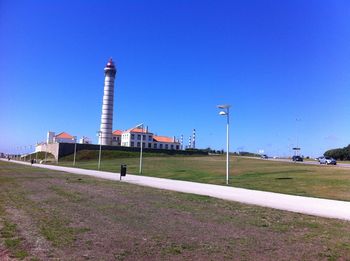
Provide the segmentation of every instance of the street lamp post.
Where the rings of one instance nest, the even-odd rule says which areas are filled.
[[[140,157],[139,170],[139,174],[142,174],[142,161],[143,157],[142,159],[143,154],[142,156],[143,152],[143,134],[144,130],[143,132],[144,124],[142,123],[140,124],[139,124],[134,128],[138,128],[140,127],[142,128],[141,135],[140,153]]]
[[[33,146],[31,145],[29,145],[29,161],[32,162],[32,150]]]
[[[231,105],[219,105],[217,106],[220,110],[221,109],[223,110],[219,112],[220,115],[225,116],[226,116],[227,120],[227,125],[226,142],[226,183],[228,186],[229,182],[229,107],[230,109]]]
[[[46,143],[45,148],[45,159],[44,164],[48,163],[47,162],[47,155],[48,151],[47,153],[48,147],[48,143]]]
[[[75,136],[73,137],[74,141],[74,153],[73,162],[73,166],[75,166],[76,162],[76,155],[77,141],[77,136]]]
[[[295,155],[300,155],[299,139],[298,134],[299,136],[299,129],[298,122],[301,122],[301,119],[300,118],[296,118],[296,146]]]
[[[101,135],[102,137],[102,131],[98,131],[97,134],[98,134],[100,147],[99,148],[99,155],[98,166],[98,170],[100,170],[101,160],[101,156],[102,144],[102,140]]]

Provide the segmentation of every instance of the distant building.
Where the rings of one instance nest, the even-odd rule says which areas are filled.
[[[91,140],[87,137],[83,136],[83,137],[79,139],[79,143],[82,144],[91,144]]]
[[[113,132],[113,145],[123,146],[128,147],[141,147],[141,137],[142,139],[142,148],[163,149],[176,150],[180,150],[180,142],[173,137],[159,136],[155,135],[147,129],[136,128],[132,128],[124,131],[117,130]]]
[[[137,147],[137,148],[141,147],[141,137],[143,134],[143,148],[158,149],[181,150],[181,142],[174,137],[160,136],[154,134],[147,129],[137,128],[132,128],[124,131],[118,130],[112,132],[112,146]],[[36,151],[45,151],[42,147],[46,144],[65,143],[77,143],[77,137],[73,136],[66,132],[62,132],[56,135],[55,136],[55,132],[49,131],[47,134],[47,142],[38,143],[37,146]],[[91,141],[86,137],[82,137],[79,141],[80,144],[91,144]]]
[[[121,146],[121,137],[122,131],[118,130],[114,130],[116,131],[113,131],[112,136],[112,145],[119,146]]]
[[[47,142],[48,144],[53,143],[74,143],[77,141],[75,137],[65,132],[62,132],[56,135],[55,136],[55,132],[53,132],[49,131],[47,135]]]
[[[49,131],[47,134],[47,138],[46,142],[40,142],[36,144],[35,148],[35,152],[38,152],[43,151],[48,152],[58,157],[59,151],[59,144],[62,143],[76,143],[77,141],[77,137],[73,136],[66,132],[62,132],[56,135],[55,136],[55,132]],[[82,137],[84,138],[80,139],[80,143],[89,144],[90,144],[90,142],[87,137]]]

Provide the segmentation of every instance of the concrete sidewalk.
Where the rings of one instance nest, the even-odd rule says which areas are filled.
[[[277,193],[259,191],[225,186],[207,184],[158,178],[135,175],[127,174],[127,176],[123,177],[122,181],[134,184],[179,192],[190,193],[209,196],[222,199],[277,209],[317,216],[341,219],[350,221],[350,202],[315,198],[289,195]],[[119,181],[120,177],[119,173],[115,173],[102,171],[98,171],[74,168],[40,164],[36,164],[32,166],[66,172],[75,174],[92,176],[100,178]],[[31,165],[28,163],[11,160],[10,162],[21,163],[19,164]]]

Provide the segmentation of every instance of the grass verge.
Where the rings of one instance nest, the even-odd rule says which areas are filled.
[[[283,162],[255,159],[240,157],[231,157],[230,180],[230,186],[296,195],[342,200],[350,201],[350,169],[328,166],[310,165],[287,162]],[[160,157],[145,157],[143,160],[143,175],[157,177],[198,182],[221,185],[225,185],[225,157],[219,156],[164,156]],[[106,159],[102,157],[101,170],[115,172],[120,172],[120,164],[127,164],[128,168],[128,173],[135,174],[139,172],[139,157],[118,157],[111,159]],[[77,162],[76,167],[88,169],[97,169],[97,156],[94,160],[82,161]],[[67,160],[59,163],[62,166],[72,166],[72,162]]]
[[[244,259],[249,260],[350,260],[350,222],[314,217],[220,200],[208,197],[160,190],[128,184],[75,175],[0,162],[0,196],[2,209],[0,215],[3,226],[0,240],[14,256],[17,251],[18,258],[46,260],[50,259],[73,260],[222,260]],[[42,242],[38,247],[32,242]]]

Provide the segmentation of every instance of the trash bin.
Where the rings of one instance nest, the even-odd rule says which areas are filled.
[[[126,164],[121,164],[120,175],[120,180],[121,178],[121,177],[125,177],[126,176],[127,166]]]

